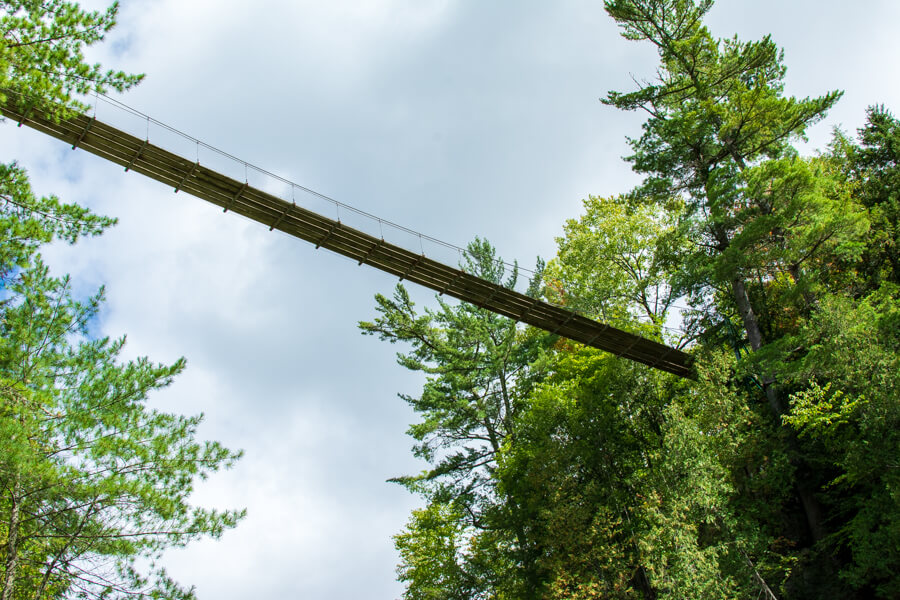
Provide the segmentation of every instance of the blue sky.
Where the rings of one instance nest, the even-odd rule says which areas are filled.
[[[134,0],[123,3],[119,27],[91,59],[148,76],[121,100],[216,147],[358,208],[461,246],[478,235],[494,242],[501,255],[530,267],[536,255],[551,258],[565,219],[578,216],[582,197],[625,192],[639,181],[620,158],[629,152],[624,137],[639,134],[641,115],[618,113],[597,101],[609,90],[631,89],[631,76],[652,78],[656,57],[650,48],[623,40],[598,2],[384,0],[377,2]],[[70,272],[86,291],[105,283],[108,297],[98,326],[104,335],[128,335],[127,353],[168,362],[185,355],[189,369],[168,389],[152,397],[155,407],[207,417],[200,434],[246,451],[239,466],[200,485],[197,502],[223,507],[248,507],[248,519],[221,539],[167,554],[166,563],[180,581],[196,584],[200,598],[295,597],[341,599],[399,597],[391,535],[399,531],[418,500],[385,479],[424,468],[411,457],[405,430],[414,417],[396,394],[416,394],[422,380],[393,363],[396,348],[359,334],[356,323],[374,317],[374,293],[390,293],[396,279],[250,222],[32,132],[9,123],[0,127],[0,160],[16,157],[33,175],[36,188],[119,218],[120,224],[103,237],[47,253],[56,272]],[[835,125],[852,132],[863,123],[865,106],[878,102],[900,112],[900,85],[890,69],[900,55],[895,29],[900,13],[896,1],[720,0],[707,21],[715,35],[755,39],[769,32],[785,51],[788,93],[808,97],[843,88],[846,94],[825,122],[812,129],[805,154],[823,147]],[[422,305],[434,304],[428,291],[411,289]]]

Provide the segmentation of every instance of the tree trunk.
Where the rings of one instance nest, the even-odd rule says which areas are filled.
[[[740,277],[735,277],[732,282],[733,295],[740,315],[742,319],[752,351],[757,351],[762,347],[763,343],[761,331],[759,327],[758,320],[750,302],[746,287],[743,281]]]
[[[763,340],[757,317],[750,302],[744,281],[737,276],[732,282],[733,295],[746,332],[752,350],[757,351],[763,346]],[[777,419],[785,412],[785,408],[774,385],[774,378],[765,375],[762,384],[767,400],[774,415]]]
[[[824,537],[824,526],[821,506],[814,494],[815,486],[811,480],[806,463],[800,456],[799,443],[793,431],[789,431],[787,437],[789,455],[794,455],[790,460],[797,470],[797,478],[794,485],[795,491],[801,502],[812,539],[817,542]],[[733,295],[753,351],[759,350],[764,343],[756,315],[750,302],[744,281],[737,276],[732,282]],[[788,410],[777,388],[775,378],[769,375],[764,375],[762,384],[768,403],[777,420]]]
[[[8,537],[7,541],[5,570],[2,591],[0,594],[0,600],[11,600],[13,592],[17,567],[18,552],[18,538],[21,508],[19,495],[21,488],[17,477],[13,486],[11,497],[11,508],[8,526]]]
[[[638,588],[644,600],[656,600],[658,596],[657,592],[650,580],[644,567],[643,566],[639,566],[634,578]]]

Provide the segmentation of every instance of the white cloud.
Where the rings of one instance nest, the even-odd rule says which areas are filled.
[[[217,147],[368,211],[462,245],[478,234],[496,242],[502,254],[530,266],[535,254],[549,255],[564,219],[576,216],[585,195],[623,193],[637,181],[619,157],[629,152],[623,136],[639,134],[640,115],[621,115],[597,102],[608,90],[631,88],[630,74],[652,77],[654,55],[647,48],[620,39],[599,2],[516,3],[382,2],[265,2],[142,0],[123,4],[120,28],[93,55],[112,66],[149,73],[146,81],[123,100]],[[216,475],[198,489],[197,501],[224,507],[248,506],[250,517],[235,531],[167,557],[179,579],[198,584],[201,598],[292,597],[328,598],[391,597],[399,594],[390,535],[401,528],[416,500],[384,479],[422,468],[410,456],[404,431],[413,417],[396,392],[415,393],[422,381],[393,363],[397,348],[360,335],[354,323],[374,317],[373,294],[390,292],[396,280],[217,209],[7,122],[0,130],[2,159],[18,156],[34,175],[39,189],[119,217],[121,223],[104,237],[47,253],[55,269],[72,272],[85,293],[106,282],[109,300],[100,326],[108,335],[128,334],[127,352],[167,362],[186,355],[188,371],[152,401],[156,407],[208,415],[200,434],[246,450],[246,457],[232,472]],[[805,96],[840,87],[849,90],[829,122],[859,127],[866,104],[883,101],[899,111],[897,80],[885,74],[884,62],[899,53],[893,30],[900,9],[886,1],[871,4],[869,14],[843,2],[721,0],[711,16],[714,34],[753,37],[770,30],[787,50],[789,91]],[[827,139],[828,123],[816,129],[814,144]],[[413,289],[415,299],[429,302],[431,293]]]

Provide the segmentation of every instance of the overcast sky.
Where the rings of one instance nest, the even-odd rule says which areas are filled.
[[[144,83],[121,98],[126,103],[229,153],[364,210],[461,246],[477,235],[491,239],[504,257],[531,266],[537,254],[550,259],[564,220],[578,216],[582,197],[626,192],[638,181],[620,157],[628,153],[625,135],[639,135],[640,115],[619,113],[597,101],[606,91],[632,89],[631,77],[652,78],[656,56],[649,47],[623,40],[597,0],[461,2],[433,0],[338,1],[124,0],[118,29],[90,57],[109,66],[148,74]],[[47,252],[56,273],[71,272],[85,295],[106,284],[108,299],[97,328],[102,335],[128,335],[127,356],[147,355],[160,362],[186,356],[189,368],[170,388],[151,397],[154,407],[207,417],[200,434],[247,452],[237,467],[198,486],[197,503],[222,507],[248,507],[248,519],[221,539],[167,554],[166,561],[178,581],[196,584],[200,599],[233,600],[255,597],[354,599],[399,597],[391,535],[401,530],[417,500],[385,479],[423,469],[411,456],[405,430],[414,417],[396,393],[416,394],[422,381],[393,362],[397,348],[359,334],[356,322],[374,318],[373,294],[391,292],[396,279],[206,204],[14,124],[0,125],[0,161],[16,158],[31,172],[37,189],[119,218],[119,225],[101,238]],[[720,0],[707,20],[715,35],[756,39],[770,32],[785,52],[788,94],[813,97],[838,88],[847,92],[826,121],[812,129],[806,154],[824,146],[836,124],[851,132],[863,124],[865,107],[876,102],[900,112],[898,77],[900,3],[893,0]],[[433,295],[417,288],[414,298],[427,306]]]

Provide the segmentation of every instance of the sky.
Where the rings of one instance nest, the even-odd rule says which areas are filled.
[[[88,56],[108,66],[148,75],[141,85],[118,98],[138,110],[260,167],[373,214],[460,246],[481,235],[494,243],[503,257],[531,267],[537,255],[551,259],[565,220],[579,216],[582,198],[626,192],[639,181],[621,157],[628,154],[626,135],[639,136],[642,116],[617,112],[597,101],[609,90],[633,90],[633,79],[653,78],[656,56],[649,47],[622,39],[598,0],[455,2],[440,0],[319,1],[124,0],[117,29]],[[221,210],[8,121],[0,126],[0,160],[17,159],[32,175],[35,189],[119,218],[119,224],[100,238],[48,249],[45,256],[56,273],[70,273],[84,296],[106,285],[107,300],[96,326],[99,335],[127,336],[126,356],[171,362],[184,355],[189,367],[172,386],[151,396],[151,406],[173,412],[207,415],[198,435],[246,452],[238,465],[199,484],[193,500],[205,506],[248,509],[248,518],[218,541],[203,541],[165,555],[165,563],[176,580],[196,586],[199,599],[233,600],[255,597],[354,599],[400,597],[392,539],[420,501],[386,479],[424,469],[411,455],[406,429],[416,418],[397,394],[417,394],[423,379],[395,364],[396,347],[360,334],[356,322],[374,318],[374,294],[390,294],[397,279]],[[876,103],[900,113],[900,82],[892,72],[900,53],[900,4],[892,0],[719,0],[706,21],[715,36],[757,39],[769,33],[785,51],[787,93],[805,98],[841,88],[846,94],[825,120],[810,130],[804,154],[823,148],[836,125],[851,133],[863,124],[865,107]],[[419,306],[435,306],[432,292],[410,287]]]

